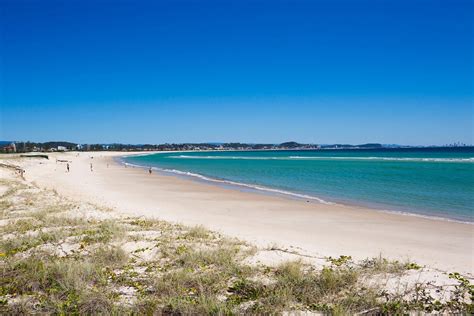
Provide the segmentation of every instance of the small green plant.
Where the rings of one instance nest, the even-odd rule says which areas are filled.
[[[411,262],[405,264],[405,269],[410,270],[418,270],[422,268],[423,267],[415,263]]]
[[[455,299],[458,300],[463,300],[466,295],[468,295],[471,302],[472,303],[468,306],[468,310],[473,311],[474,311],[474,284],[471,284],[469,280],[461,275],[461,274],[457,272],[452,272],[454,273],[449,273],[449,278],[453,279],[458,281],[454,295]],[[452,302],[453,304],[456,302]]]
[[[255,300],[260,297],[265,295],[265,288],[263,285],[244,279],[240,279],[235,282],[228,288],[228,292],[232,294],[228,297],[228,301],[234,304],[239,304],[246,301]]]
[[[344,265],[348,263],[352,260],[352,258],[351,256],[341,255],[337,258],[329,257],[327,258],[328,262],[329,262],[333,265],[338,267]]]
[[[130,221],[130,224],[135,226],[139,226],[139,227],[147,229],[153,227],[154,223],[152,221],[141,219],[138,219]]]

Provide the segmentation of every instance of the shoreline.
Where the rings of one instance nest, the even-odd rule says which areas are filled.
[[[474,225],[474,221],[464,220],[457,218],[453,218],[412,212],[408,210],[392,208],[388,206],[375,203],[366,202],[366,203],[346,200],[344,201],[329,201],[325,198],[309,195],[302,193],[287,191],[261,185],[255,185],[224,179],[215,178],[197,173],[188,172],[175,169],[166,169],[158,167],[151,167],[155,171],[167,176],[172,176],[199,183],[211,184],[219,187],[232,189],[241,192],[246,192],[265,195],[266,196],[274,196],[286,198],[291,200],[308,201],[330,205],[338,205],[347,207],[364,208],[379,212],[404,216],[417,217],[427,219],[465,224]],[[119,164],[126,164],[134,168],[141,168],[147,171],[150,167],[148,166],[136,164],[125,161],[124,158],[132,156],[144,156],[158,154],[167,152],[155,152],[148,154],[133,154],[114,157],[114,161]],[[176,151],[176,153],[187,152],[189,151]]]
[[[382,255],[396,260],[411,259],[425,265],[448,271],[459,271],[473,276],[473,252],[472,245],[474,232],[471,224],[381,212],[362,207],[308,203],[283,197],[245,192],[157,173],[150,175],[141,168],[126,168],[116,162],[115,158],[132,154],[151,154],[151,152],[137,153],[116,153],[90,152],[86,153],[59,153],[52,155],[53,159],[46,161],[34,159],[22,162],[26,172],[26,179],[43,187],[54,189],[70,197],[107,206],[123,214],[153,218],[189,225],[203,225],[210,229],[260,245],[277,245],[281,248],[297,249],[307,255],[323,257],[349,255],[356,259],[363,259]],[[66,173],[63,164],[54,162],[54,158],[66,158],[71,161],[71,173]],[[94,165],[94,172],[88,171],[91,161]]]

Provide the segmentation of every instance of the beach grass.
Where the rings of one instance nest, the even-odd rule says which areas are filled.
[[[153,219],[124,217],[99,206],[69,200],[52,191],[39,189],[16,178],[0,181],[3,193],[0,197],[2,219],[0,249],[1,262],[0,309],[1,314],[167,314],[180,315],[203,314],[223,315],[240,314],[279,314],[292,311],[310,311],[334,314],[376,313],[401,314],[415,311],[457,313],[472,313],[474,289],[469,280],[460,274],[450,274],[454,287],[434,289],[448,294],[442,300],[435,297],[429,282],[418,283],[401,291],[388,291],[381,279],[398,279],[423,268],[413,262],[392,261],[379,257],[356,262],[348,255],[326,258],[324,266],[318,267],[302,259],[284,261],[276,265],[252,264],[248,260],[262,250],[255,246],[208,230],[202,226],[188,227]]]

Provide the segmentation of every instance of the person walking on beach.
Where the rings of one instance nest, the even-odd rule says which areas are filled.
[[[90,164],[90,169],[92,173],[93,171],[93,166],[91,162]]]
[[[70,170],[69,163],[67,163],[67,172],[71,171]]]
[[[149,170],[149,174],[152,174],[152,168],[150,166]]]

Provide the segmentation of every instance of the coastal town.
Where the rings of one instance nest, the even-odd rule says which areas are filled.
[[[355,145],[345,144],[305,144],[292,141],[278,144],[270,144],[230,143],[176,143],[154,144],[121,144],[117,143],[109,144],[80,144],[62,141],[48,142],[5,142],[0,141],[0,153],[50,152],[83,151],[121,151],[125,152],[132,151],[206,151],[210,150],[217,151],[224,151],[237,150],[241,151],[250,150],[325,150],[348,149],[370,149],[393,148],[411,148],[415,146],[393,145],[371,143]],[[433,147],[471,147],[471,145],[459,142],[439,146],[430,146]]]
[[[182,151],[227,150],[312,150],[324,148],[380,148],[381,144],[367,144],[355,146],[349,145],[326,145],[302,144],[295,142],[287,142],[279,144],[258,144],[236,143],[207,143],[157,144],[79,144],[67,142],[46,142],[42,143],[30,142],[6,142],[0,145],[1,152],[10,153],[33,152],[54,152],[77,151]]]

